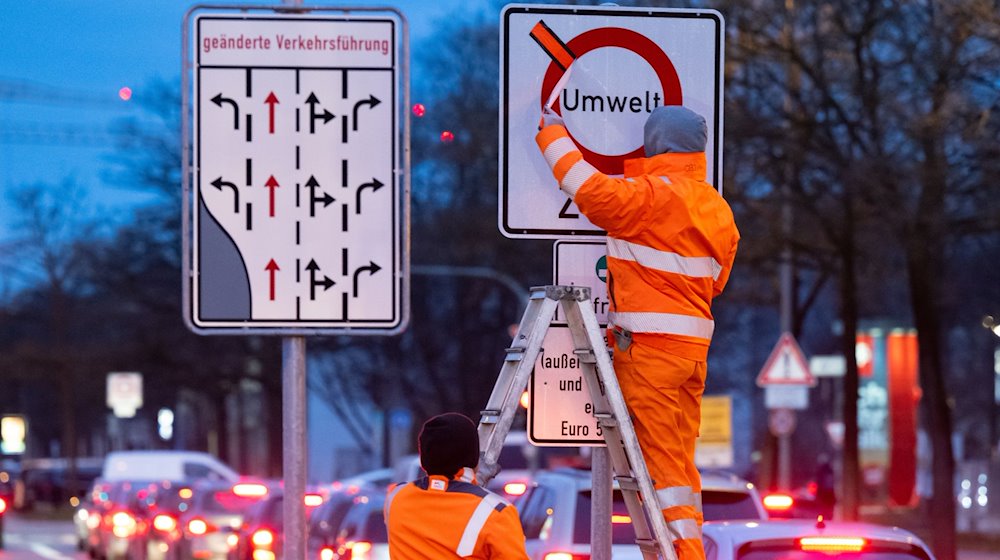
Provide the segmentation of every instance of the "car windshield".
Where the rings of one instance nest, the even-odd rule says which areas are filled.
[[[752,519],[760,519],[761,515],[751,494],[742,492],[703,489],[702,495],[704,519],[708,521]]]
[[[624,500],[620,491],[614,491],[612,505],[612,544],[635,544],[635,533]],[[591,543],[591,491],[581,491],[576,502],[576,510],[573,531],[573,543],[587,544]]]

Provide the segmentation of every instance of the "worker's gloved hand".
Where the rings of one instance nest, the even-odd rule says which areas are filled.
[[[539,125],[539,130],[552,125],[558,125],[565,126],[563,119],[549,107],[545,107],[542,112],[542,116]]]

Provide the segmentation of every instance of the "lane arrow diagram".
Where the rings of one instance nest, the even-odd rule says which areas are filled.
[[[221,176],[210,183],[211,185],[217,188],[221,192],[225,186],[231,188],[234,194],[234,213],[239,213],[239,191],[236,185],[230,182],[223,180]]]
[[[306,101],[306,102],[310,107],[310,133],[315,133],[315,124],[317,119],[323,119],[323,124],[326,124],[336,116],[326,109],[321,114],[316,112],[316,105],[320,102],[314,92],[311,92]]]
[[[359,108],[363,105],[368,105],[371,110],[382,102],[371,93],[369,99],[363,100],[358,101],[354,106],[353,111],[353,131],[358,131],[358,112]]]
[[[272,258],[264,269],[270,273],[270,300],[274,302],[276,295],[276,271],[280,271],[280,267],[277,264],[273,258]]]
[[[280,103],[273,91],[272,91],[265,100],[265,104],[269,105],[269,133],[274,135],[275,129],[275,105]]]
[[[229,98],[223,97],[221,92],[211,99],[211,101],[221,108],[223,103],[228,103],[233,107],[234,113],[234,129],[237,130],[239,129],[239,109],[238,105],[235,100]]]
[[[316,190],[320,185],[312,174],[304,186],[310,189],[310,216],[314,218],[315,214],[316,202],[323,202],[324,208],[336,200],[333,197],[327,193],[323,193],[323,196],[316,196]]]
[[[316,286],[323,286],[324,291],[329,289],[337,283],[335,281],[324,275],[322,280],[316,280],[316,274],[320,269],[320,268],[313,258],[311,259],[306,268],[310,273],[310,300],[316,300]]]
[[[367,188],[371,188],[373,192],[376,192],[385,185],[376,178],[373,177],[372,181],[368,183],[362,184],[358,189],[356,195],[356,214],[361,214],[361,196],[362,190]]]
[[[269,189],[269,216],[274,218],[275,214],[275,188],[281,187],[272,174],[264,185]]]
[[[370,261],[370,265],[368,266],[359,267],[354,273],[353,278],[353,297],[358,297],[358,282],[360,273],[364,271],[369,271],[370,276],[376,273],[381,270],[381,267],[374,262]]]

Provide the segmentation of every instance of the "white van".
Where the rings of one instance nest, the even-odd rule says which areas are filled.
[[[158,450],[156,451],[122,451],[109,453],[106,457],[101,478],[107,482],[124,480],[139,481],[157,481],[161,480],[180,481],[199,479],[234,481],[239,479],[239,474],[208,453],[188,451]]]

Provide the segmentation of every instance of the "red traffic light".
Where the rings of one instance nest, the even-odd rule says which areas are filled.
[[[421,103],[417,103],[413,105],[412,110],[413,115],[419,118],[424,116],[426,112],[425,106]]]
[[[454,140],[455,136],[451,131],[446,130],[441,133],[440,138],[441,142],[446,143],[450,143]]]

